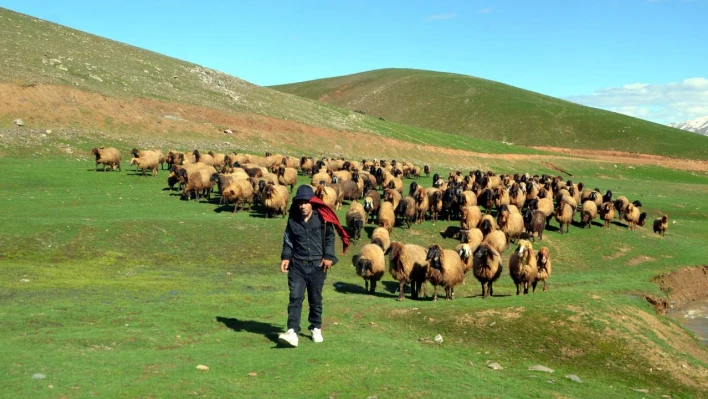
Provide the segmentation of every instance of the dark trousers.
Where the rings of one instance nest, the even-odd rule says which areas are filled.
[[[310,323],[309,329],[317,328],[321,328],[322,324],[322,292],[327,273],[319,265],[321,260],[310,262],[300,261],[293,259],[290,263],[288,274],[288,284],[290,293],[289,298],[287,328],[292,329],[298,334],[300,331],[300,323],[305,290],[307,290],[309,309],[309,315],[308,319]]]

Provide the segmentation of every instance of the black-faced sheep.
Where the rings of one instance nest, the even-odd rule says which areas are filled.
[[[214,164],[215,168],[221,167],[225,165],[226,158],[224,153],[216,153],[213,151],[209,151],[208,153],[213,159]]]
[[[207,153],[203,154],[198,151],[200,150],[195,149],[192,154],[194,155],[195,161],[196,162],[201,162],[205,164],[210,166],[214,166],[214,159],[211,155]]]
[[[550,277],[552,270],[550,251],[547,247],[542,247],[536,255],[537,272],[536,277],[532,284],[532,288],[533,292],[535,292],[538,281],[543,281],[543,291],[548,290],[546,285],[547,281]]]
[[[384,252],[378,245],[372,244],[365,244],[361,249],[354,264],[357,274],[365,280],[365,290],[370,294],[374,294],[377,283],[382,277],[385,272],[385,257]]]
[[[214,168],[210,166],[210,169],[204,168],[200,168],[194,172],[188,175],[188,178],[184,188],[182,197],[189,200],[193,192],[197,201],[202,197],[206,196],[209,200],[212,188],[215,183],[211,178],[216,172]],[[183,172],[186,169],[182,169]]]
[[[546,225],[546,215],[542,211],[534,210],[528,208],[524,216],[524,221],[526,230],[529,238],[535,242],[535,235],[537,234],[540,240],[543,240],[542,236]]]
[[[289,194],[287,188],[284,186],[272,184],[267,184],[263,192],[262,204],[266,211],[266,217],[272,217],[277,213],[281,214],[284,219],[286,217],[289,199]]]
[[[426,259],[427,252],[423,247],[412,244],[405,244],[398,242],[392,242],[390,247],[389,260],[390,260],[389,271],[394,280],[399,281],[399,296],[397,300],[400,301],[405,298],[404,289],[406,283],[411,283],[411,299],[418,299],[421,287],[425,290],[425,283],[428,267],[428,263]]]
[[[384,253],[388,253],[391,244],[389,231],[382,227],[376,227],[372,233],[371,238],[371,243],[378,245],[384,250]]]
[[[105,173],[106,167],[110,166],[112,171],[117,166],[119,173],[121,170],[121,155],[120,151],[112,147],[106,148],[100,147],[98,148],[93,148],[91,152],[95,157],[95,173],[99,164],[103,164],[103,170]]]
[[[658,233],[663,236],[665,236],[665,232],[667,231],[668,227],[668,223],[669,219],[667,215],[663,215],[662,217],[654,220],[653,225],[653,229],[654,233]]]
[[[630,203],[626,196],[620,196],[615,200],[613,204],[617,214],[616,216],[620,219],[623,219],[624,214],[627,208]]]
[[[381,203],[377,218],[378,226],[382,227],[391,232],[395,224],[395,215],[393,205],[390,201]]]
[[[342,199],[346,199],[354,201],[358,201],[361,197],[362,193],[357,183],[351,180],[337,182],[330,185],[339,192],[339,197],[341,197],[340,204]]]
[[[360,238],[361,231],[364,227],[367,221],[367,216],[365,211],[362,205],[357,202],[352,202],[349,207],[346,213],[346,218],[345,216],[347,227],[350,229],[353,240],[359,240]]]
[[[395,215],[401,217],[407,228],[411,228],[411,221],[414,221],[416,214],[416,208],[415,199],[407,196],[400,201],[397,208],[395,210]]]
[[[453,250],[443,250],[440,245],[436,244],[429,247],[426,258],[428,262],[428,269],[426,277],[434,284],[434,295],[433,300],[437,301],[437,286],[440,284],[445,286],[446,300],[453,300],[453,295],[454,287],[464,281],[464,265],[458,253]]]
[[[493,246],[483,243],[477,249],[474,253],[472,272],[476,279],[481,283],[482,289],[482,296],[485,298],[493,294],[493,284],[501,275],[503,270],[501,258],[500,254]]]
[[[613,202],[607,201],[600,207],[599,212],[601,218],[605,223],[605,228],[609,230],[610,222],[614,219],[615,213]]]
[[[296,169],[287,167],[280,165],[277,170],[278,183],[284,186],[290,186],[290,192],[292,192],[293,188],[297,183],[298,174]]]
[[[560,234],[563,234],[563,228],[566,227],[566,233],[569,232],[569,227],[572,222],[573,218],[574,211],[572,206],[564,202],[560,202],[558,206],[554,215],[555,218],[558,222],[560,227]]]
[[[547,226],[550,221],[550,218],[554,215],[554,210],[553,201],[549,199],[545,198],[540,199],[537,198],[529,202],[529,207],[534,210],[538,210],[544,213],[546,218]]]
[[[338,201],[338,195],[335,189],[331,187],[328,187],[324,184],[320,184],[316,186],[314,192],[315,196],[319,198],[326,204],[332,208],[333,210],[336,209]]]
[[[311,158],[304,156],[300,158],[300,170],[304,173],[302,174],[310,175],[312,174],[312,170],[314,166],[314,160]]]
[[[442,200],[442,192],[438,189],[434,187],[427,189],[428,200],[429,204],[429,211],[431,215],[432,222],[436,223],[439,215],[442,210],[443,203]]]
[[[402,198],[400,193],[397,191],[393,189],[385,189],[384,192],[384,201],[393,203],[392,204],[394,209],[398,208],[398,206]]]
[[[473,251],[481,244],[484,239],[484,236],[481,230],[477,228],[473,228],[468,230],[460,230],[452,236],[455,239],[459,239],[460,243],[467,244],[472,248]]]
[[[624,220],[627,222],[627,227],[631,230],[635,230],[638,223],[639,223],[641,215],[640,208],[632,204],[628,204],[623,215]],[[646,218],[646,214],[644,214],[644,218],[642,221]]]
[[[538,270],[536,257],[531,243],[526,240],[520,240],[518,248],[511,256],[509,262],[509,268],[510,274],[516,286],[516,293],[518,296],[521,292],[521,288],[523,285],[523,294],[528,294],[529,287],[535,282]]]

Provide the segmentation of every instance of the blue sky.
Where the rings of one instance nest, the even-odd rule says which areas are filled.
[[[262,1],[168,1],[0,0],[2,7],[222,71],[260,85],[288,83],[391,67],[412,68],[460,73],[497,81],[537,92],[662,123],[685,120],[708,115],[708,0],[669,0],[463,1]]]

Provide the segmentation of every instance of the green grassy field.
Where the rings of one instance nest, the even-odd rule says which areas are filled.
[[[452,133],[463,136],[510,142],[519,145],[554,146],[568,148],[613,150],[664,155],[679,158],[708,159],[708,137],[703,136],[615,113],[583,106],[493,81],[457,74],[407,69],[384,69],[344,76],[276,86],[274,89],[342,107],[353,111],[360,110],[370,115],[405,124]]]
[[[654,275],[705,262],[708,250],[703,244],[708,231],[703,200],[708,192],[708,177],[658,168],[618,167],[611,174],[590,162],[570,161],[561,166],[575,171],[574,179],[642,201],[651,218],[666,212],[676,223],[662,239],[646,228],[633,232],[616,222],[608,232],[596,226],[589,230],[572,227],[569,235],[559,236],[554,221],[542,244],[552,249],[554,272],[547,291],[518,297],[507,271],[495,287],[496,297],[483,300],[473,276],[456,289],[455,301],[395,301],[394,282],[386,274],[375,296],[363,294],[363,281],[356,276],[350,261],[364,242],[355,243],[328,277],[325,288],[324,343],[317,346],[303,336],[297,350],[276,348],[276,335],[284,329],[288,293],[286,278],[278,269],[284,219],[264,219],[259,212],[234,214],[207,202],[186,202],[166,189],[166,171],[154,178],[137,176],[125,161],[123,172],[93,173],[93,162],[71,156],[25,156],[23,151],[10,151],[0,161],[4,173],[0,241],[0,317],[1,397],[379,397],[481,397],[658,398],[665,394],[675,398],[705,397],[705,383],[696,376],[708,366],[707,350],[669,318],[658,316],[641,295],[665,296],[651,281]],[[409,230],[396,228],[392,238],[409,243],[453,247],[458,243],[439,234],[457,222],[424,223]],[[540,364],[556,370],[552,375],[527,369]],[[487,362],[500,362],[504,370],[489,370]],[[583,384],[564,378],[571,373],[582,378]],[[431,340],[438,333],[445,339],[439,346]],[[46,374],[46,379],[30,379],[34,373]],[[211,370],[195,370],[201,363]],[[648,395],[631,389],[649,389]],[[511,250],[503,254],[506,265]]]

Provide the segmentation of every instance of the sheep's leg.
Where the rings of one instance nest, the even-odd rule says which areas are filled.
[[[446,286],[445,289],[446,297],[446,301],[448,301],[452,300],[451,289],[450,287]]]
[[[437,301],[437,284],[434,284],[434,292],[433,301]]]
[[[488,284],[489,296],[493,296],[493,283],[490,281]]]
[[[480,294],[484,297],[482,298],[486,298],[486,290],[485,283],[481,283],[482,290],[482,294]]]
[[[543,291],[547,291],[546,282],[546,280],[543,280],[544,284],[543,289]]]
[[[370,289],[369,294],[373,295],[375,293],[375,289],[377,284],[377,280],[373,279],[372,279],[370,283]]]
[[[523,294],[525,295],[529,293],[528,290],[529,292],[529,283],[527,282],[525,282],[523,283],[524,287]]]
[[[532,282],[532,289],[533,291],[531,292],[534,292],[534,294],[537,286],[537,281],[533,281],[535,282]]]
[[[519,283],[514,284],[516,285],[516,295],[520,295],[520,286],[521,284]]]
[[[368,279],[364,278],[365,284],[365,292],[369,292],[369,283]]]
[[[400,281],[399,284],[399,295],[397,299],[399,301],[401,301],[405,299],[404,291],[405,281]],[[417,299],[417,295],[415,293],[414,289],[412,289],[412,294],[411,292],[412,298],[413,299]]]

